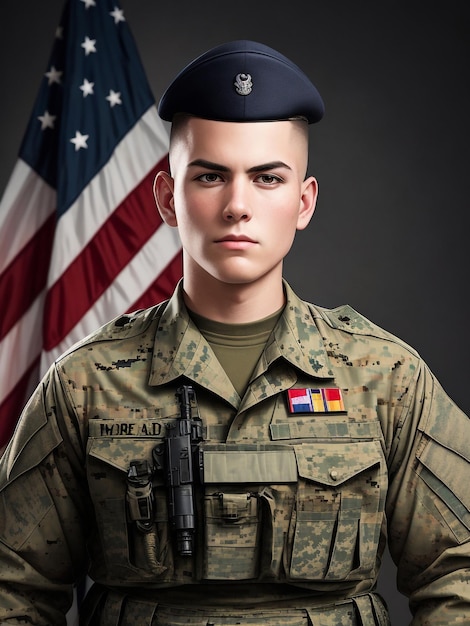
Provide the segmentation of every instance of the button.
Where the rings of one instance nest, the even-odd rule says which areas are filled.
[[[336,469],[332,468],[329,472],[331,479],[335,481],[338,479],[338,473]]]

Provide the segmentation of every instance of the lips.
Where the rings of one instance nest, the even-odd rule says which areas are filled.
[[[251,248],[257,244],[257,242],[251,238],[245,235],[238,235],[230,234],[232,235],[227,235],[215,241],[217,245],[226,250],[237,252],[245,251]]]
[[[251,239],[251,238],[244,235],[228,235],[216,240],[217,244],[219,242],[239,242],[256,243],[255,240]]]

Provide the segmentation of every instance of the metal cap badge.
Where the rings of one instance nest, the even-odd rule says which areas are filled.
[[[252,90],[253,86],[251,75],[243,73],[239,73],[235,78],[234,86],[237,93],[242,96],[246,96],[250,94]]]

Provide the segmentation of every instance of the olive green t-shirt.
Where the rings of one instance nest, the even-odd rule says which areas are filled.
[[[243,397],[244,393],[254,369],[270,335],[282,312],[282,308],[271,316],[249,323],[229,324],[208,319],[190,311],[190,315],[202,334],[213,350],[221,365],[227,374],[240,397]]]

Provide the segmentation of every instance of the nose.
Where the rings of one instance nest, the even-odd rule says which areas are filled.
[[[251,219],[252,213],[250,206],[248,189],[246,183],[241,181],[234,181],[227,187],[228,197],[223,212],[224,219],[228,221],[238,221]]]

